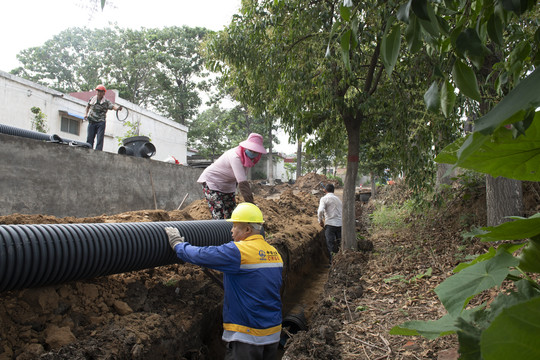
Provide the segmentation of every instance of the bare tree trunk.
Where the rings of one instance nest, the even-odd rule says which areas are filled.
[[[371,196],[372,198],[376,198],[377,194],[376,184],[376,180],[373,172],[370,172],[371,191]]]
[[[275,184],[273,170],[273,154],[272,156],[273,149],[272,138],[273,140],[272,133],[272,129],[270,125],[269,132],[269,136],[270,142],[269,151],[267,157],[267,169],[268,181],[270,185],[274,185]]]
[[[355,203],[356,177],[357,178],[359,163],[360,121],[353,117],[348,118],[344,117],[345,124],[348,136],[348,148],[346,174],[344,184],[343,199],[342,222],[342,248],[347,249],[358,250],[356,234]]]
[[[517,180],[499,177],[495,178],[489,175],[486,178],[486,195],[487,217],[487,226],[496,226],[509,220],[506,216],[523,216],[523,208],[522,185],[521,181]]]
[[[296,179],[298,179],[300,178],[302,173],[301,168],[302,162],[301,157],[302,159],[302,143],[301,139],[298,139],[297,150],[297,160],[296,175]]]
[[[452,184],[452,177],[455,177],[455,170],[453,170],[449,173],[447,175],[447,173],[453,166],[452,164],[438,163],[437,166],[436,182],[436,186],[438,187],[443,184],[450,185]]]

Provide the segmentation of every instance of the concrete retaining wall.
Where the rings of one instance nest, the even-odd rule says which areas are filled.
[[[0,215],[23,214],[41,214],[62,217],[68,216],[81,217],[95,216],[104,214],[110,215],[132,210],[155,209],[174,210],[179,206],[185,195],[189,193],[183,207],[193,201],[203,198],[201,187],[195,182],[203,170],[149,159],[132,157],[46,142],[15,136],[0,134]]]

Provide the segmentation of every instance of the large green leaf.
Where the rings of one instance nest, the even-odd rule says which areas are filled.
[[[398,10],[397,15],[397,19],[406,23],[409,24],[409,17],[411,5],[411,0],[410,0],[406,3],[401,5]]]
[[[411,7],[416,16],[421,19],[429,21],[430,19],[429,15],[428,14],[428,5],[427,0],[411,0]]]
[[[512,130],[503,127],[498,129],[491,137],[483,134],[476,132],[449,145],[436,157],[435,161],[454,164],[460,167],[470,169],[489,174],[495,177],[499,176],[526,181],[540,181],[540,125],[540,112],[535,114],[534,120],[525,132],[525,136],[514,139]]]
[[[350,61],[350,57],[349,53],[350,49],[350,43],[352,31],[350,30],[346,30],[341,37],[341,42],[340,40],[342,54],[342,58],[346,68],[349,70],[347,71],[352,71]]]
[[[459,351],[461,360],[482,360],[480,346],[481,330],[470,323],[460,318],[459,317],[457,324],[459,331],[457,331],[459,343]]]
[[[441,92],[441,109],[445,117],[449,117],[455,104],[456,99],[456,95],[454,92],[454,88],[451,83],[447,80],[445,80],[442,85]]]
[[[387,35],[383,37],[381,47],[381,55],[384,66],[387,73],[390,76],[396,63],[399,52],[401,41],[401,36],[399,23],[391,27],[391,31]]]
[[[388,334],[395,335],[404,335],[412,336],[419,335],[428,339],[432,339],[454,333],[458,330],[457,324],[458,320],[471,321],[473,315],[484,308],[478,307],[476,308],[464,310],[459,317],[452,317],[449,313],[436,320],[421,321],[417,320],[404,322],[403,324],[393,327]]]
[[[535,236],[537,237],[532,237],[527,245],[523,250],[519,258],[519,267],[522,271],[529,272],[540,273],[540,236]]]
[[[481,101],[481,96],[479,90],[476,76],[473,70],[468,66],[460,60],[458,59],[454,64],[452,72],[452,75],[457,86],[462,93],[467,96],[477,101]]]
[[[540,339],[540,296],[526,302],[515,305],[504,310],[481,335],[481,345],[482,355],[485,360],[504,360],[509,359],[532,360],[540,359],[540,348],[538,340]]]
[[[405,31],[405,37],[409,51],[414,54],[420,50],[423,44],[421,36],[421,28],[417,17],[411,17],[410,21]]]
[[[488,34],[491,40],[498,45],[502,46],[504,41],[503,36],[503,23],[501,18],[498,13],[493,13],[490,17],[487,24],[487,28]]]
[[[459,315],[472,297],[483,291],[495,286],[499,286],[509,273],[509,267],[518,265],[518,260],[503,249],[497,252],[496,256],[490,259],[471,266],[448,278],[442,283],[436,287],[435,291],[448,312],[455,317]]]
[[[438,88],[437,83],[434,81],[424,95],[424,99],[427,109],[434,112],[438,111],[440,106],[440,100]]]
[[[485,261],[494,257],[497,253],[497,251],[504,248],[509,254],[512,254],[520,248],[526,244],[501,244],[498,248],[490,247],[487,253],[478,256],[470,262],[465,263],[461,263],[453,269],[453,272],[456,273],[468,267],[480,262]]]
[[[487,134],[492,132],[501,125],[507,122],[508,119],[521,110],[533,109],[540,106],[540,69],[539,67],[523,80],[486,115],[478,119],[475,123],[475,131],[479,131]]]
[[[438,320],[428,321],[422,321],[418,320],[405,322],[401,325],[395,326],[390,330],[389,334],[394,335],[406,335],[411,336],[420,335],[428,339],[434,339],[438,337],[454,333],[458,329],[455,324],[456,319],[449,314],[447,314]]]
[[[471,56],[484,56],[485,47],[482,42],[476,30],[471,28],[467,28],[458,35],[456,42],[456,50],[460,53],[464,54],[468,54]]]
[[[529,8],[529,4],[534,4],[534,2],[533,1],[529,2],[528,0],[502,0],[501,2],[503,7],[507,10],[516,13],[517,15],[521,15],[522,14]]]
[[[525,239],[540,235],[540,212],[528,218],[519,218],[510,222],[503,223],[495,227],[487,227],[482,229],[489,231],[487,233],[478,235],[476,236],[486,241],[514,240]]]

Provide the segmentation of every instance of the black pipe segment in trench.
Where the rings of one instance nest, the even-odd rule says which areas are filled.
[[[232,223],[224,220],[202,220],[194,221],[123,223],[42,224],[36,225],[0,225],[0,292],[42,286],[59,284],[65,282],[145,269],[177,263],[181,262],[170,247],[164,228],[168,226],[177,228],[182,236],[193,245],[200,246],[220,245],[232,241],[231,231]]]
[[[52,135],[30,130],[23,129],[10,126],[4,124],[0,124],[0,133],[15,136],[23,137],[32,139],[63,144],[80,147],[90,148],[91,147],[89,143],[79,141],[61,138],[61,137],[55,134]]]

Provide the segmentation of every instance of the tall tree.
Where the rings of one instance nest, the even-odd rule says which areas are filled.
[[[221,109],[216,104],[214,106],[202,112],[193,122],[190,127],[188,135],[188,145],[198,150],[200,155],[213,159],[219,157],[222,153],[231,148],[236,146],[247,138],[249,134],[254,132],[263,135],[264,140],[264,147],[271,148],[271,142],[279,143],[275,136],[269,137],[264,136],[271,133],[268,129],[267,124],[262,118],[256,118],[249,115],[246,109],[240,106],[228,110]]]
[[[72,28],[63,31],[49,40],[42,46],[23,50],[17,56],[23,66],[11,72],[17,75],[64,92],[86,91],[91,90],[100,83],[119,90],[120,96],[138,105],[149,108],[182,124],[188,124],[196,114],[201,103],[200,92],[208,90],[207,73],[204,68],[199,51],[199,46],[208,30],[202,28],[176,27],[166,27],[162,29],[146,29],[134,30],[116,27],[92,30],[83,28]]]
[[[439,64],[448,64],[452,67],[451,73],[440,67],[438,77],[431,85],[425,96],[426,102],[431,109],[436,111],[440,109],[445,116],[452,107],[455,87],[473,102],[472,108],[477,108],[476,118],[483,116],[511,89],[521,81],[522,77],[540,63],[538,47],[530,44],[540,43],[540,32],[538,28],[538,18],[539,12],[534,1],[520,0],[513,2],[495,2],[473,1],[465,4],[459,1],[448,1],[443,4],[422,1],[410,1],[402,5],[396,13],[396,17],[403,22],[405,35],[410,52],[417,51],[423,42],[429,53],[439,60]],[[519,215],[521,211],[520,199],[513,194],[520,194],[521,184],[516,180],[489,179],[486,183],[488,193],[494,195],[488,197],[488,218],[491,225],[496,225],[507,215]],[[384,52],[392,58],[398,50],[387,47]],[[509,111],[504,120],[519,110],[521,105],[515,104],[513,113]],[[482,131],[485,136],[496,128],[490,126],[489,130],[484,126]],[[397,34],[403,31],[400,24],[393,24]],[[510,189],[511,184],[513,189],[508,197],[504,191]],[[501,183],[500,189],[488,189]],[[460,154],[466,155],[470,152],[461,150]],[[470,141],[463,146],[471,146]],[[530,109],[531,104],[525,106]]]
[[[240,15],[234,18],[230,26],[209,43],[210,53],[217,63],[221,62],[221,69],[226,79],[242,90],[239,100],[250,105],[263,104],[281,118],[282,123],[293,133],[308,134],[326,121],[344,123],[348,136],[348,161],[344,192],[343,243],[346,248],[356,248],[354,209],[354,185],[358,167],[359,133],[364,116],[360,105],[375,92],[382,69],[377,63],[379,46],[378,42],[383,32],[383,25],[380,18],[368,17],[362,29],[371,46],[366,46],[359,50],[357,40],[351,40],[351,33],[343,43],[355,56],[354,69],[350,68],[351,63],[343,64],[340,45],[335,38],[343,35],[339,20],[340,6],[338,1],[244,1]]]
[[[204,79],[210,74],[205,70],[202,58],[199,54],[198,48],[209,30],[200,27],[194,28],[185,27],[168,27],[160,30],[154,29],[150,31],[149,38],[152,48],[156,53],[156,60],[158,64],[156,74],[159,85],[157,91],[168,95],[166,97],[155,95],[153,103],[157,110],[178,122],[185,125],[193,118],[202,102],[198,91],[205,91],[209,89],[209,84]]]
[[[217,34],[207,45],[207,53],[211,55],[213,68],[221,70],[227,82],[241,89],[238,100],[251,106],[261,106],[277,115],[288,132],[300,136],[324,133],[327,143],[347,141],[347,169],[344,187],[343,242],[345,248],[356,249],[354,200],[356,179],[359,168],[361,129],[367,138],[372,136],[368,124],[376,120],[375,111],[380,104],[379,88],[388,78],[383,65],[392,62],[392,69],[396,66],[397,58],[389,60],[384,55],[381,62],[381,46],[388,47],[389,42],[399,50],[399,36],[394,27],[387,27],[387,18],[397,9],[393,2],[361,2],[354,6],[352,1],[310,1],[306,0],[286,1],[251,1],[244,1],[241,12],[223,32]],[[343,132],[327,130],[339,127],[343,128],[346,138],[342,136]],[[393,34],[390,41],[383,42],[386,34]]]

